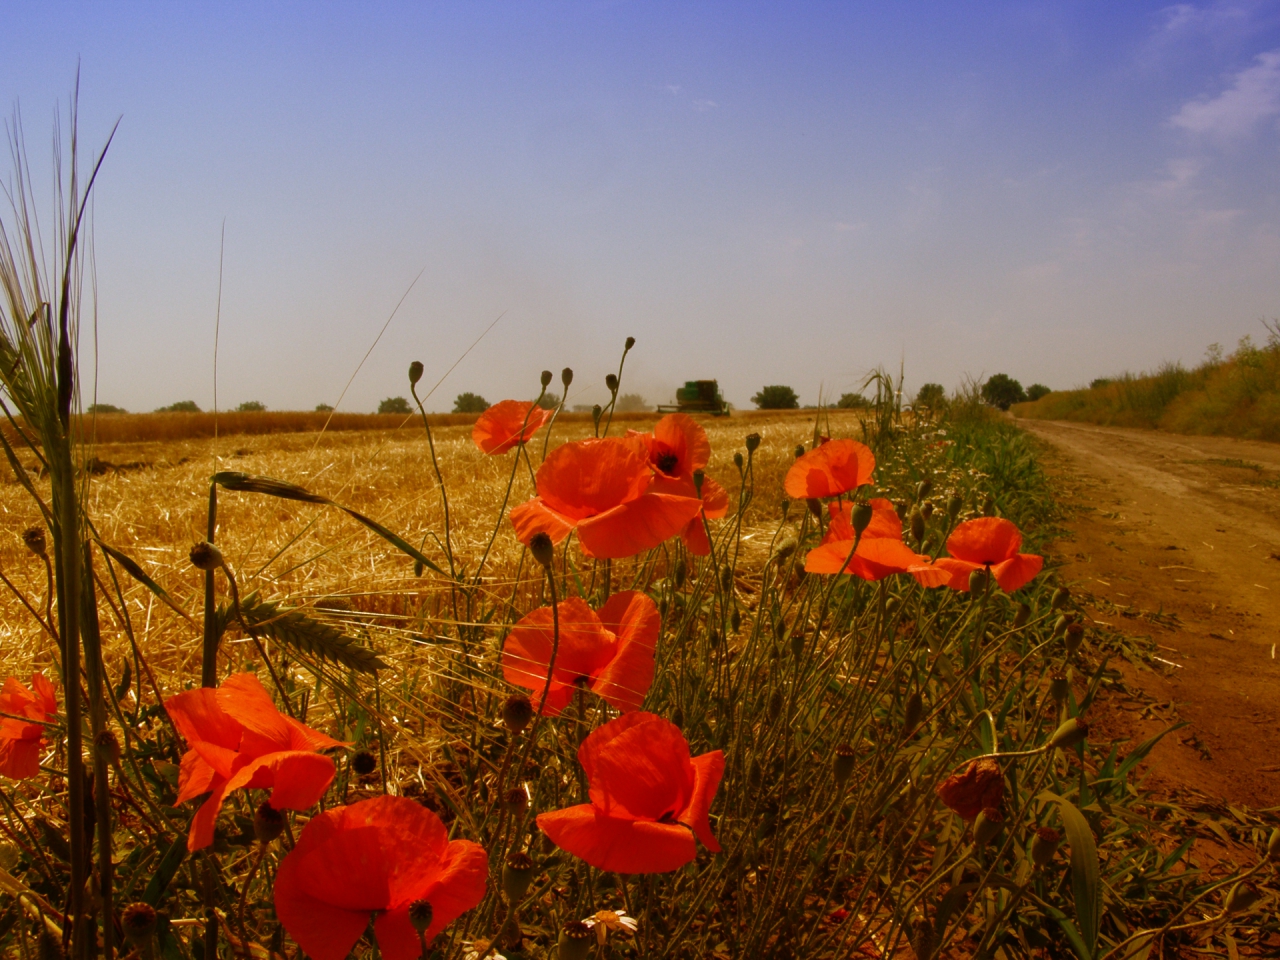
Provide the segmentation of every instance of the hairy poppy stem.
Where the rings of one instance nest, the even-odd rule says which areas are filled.
[[[243,884],[238,907],[238,925],[245,956],[250,958],[249,938],[246,923],[246,914],[248,891],[266,853],[267,844],[259,841],[256,845],[257,849],[250,871]]]
[[[472,583],[476,585],[480,583],[482,572],[497,536],[501,529],[502,524],[520,462],[520,451],[525,445],[523,441],[518,443],[511,474],[505,489],[503,499],[494,528],[484,552],[476,568]],[[547,388],[543,387],[538,398],[526,413],[524,422],[521,427],[518,437],[523,437],[533,410],[545,394]]]
[[[412,395],[419,409],[425,431],[427,436],[433,469],[439,485],[445,522],[445,539],[444,544],[446,556],[449,564],[450,575],[456,582],[457,572],[452,551],[450,510],[445,484],[440,470],[428,417],[422,402],[416,391],[416,384],[411,382],[410,387]]]

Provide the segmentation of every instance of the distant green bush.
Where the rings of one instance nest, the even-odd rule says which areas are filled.
[[[482,396],[472,392],[463,392],[456,397],[453,408],[453,413],[467,414],[472,413],[483,413],[490,405]]]
[[[326,403],[320,403],[315,406],[315,412],[332,412],[335,408],[331,405]]]
[[[941,384],[929,382],[922,385],[918,391],[914,403],[915,407],[937,411],[944,405],[946,400],[946,390]]]
[[[121,414],[129,412],[121,407],[110,404],[100,403],[89,404],[86,412],[93,414]]]
[[[263,412],[267,409],[266,405],[258,401],[246,401],[239,404],[236,408],[236,412]]]
[[[750,399],[758,409],[766,410],[787,409],[795,409],[799,408],[798,395],[791,387],[783,385],[770,385],[764,387]]]
[[[1012,404],[1026,401],[1026,395],[1020,382],[1003,373],[998,373],[991,376],[983,385],[981,389],[982,399],[988,404],[1003,410],[1008,410]]]
[[[192,400],[182,400],[164,407],[157,408],[155,412],[160,413],[197,413],[201,412],[201,408]]]
[[[858,409],[865,408],[870,406],[870,402],[861,392],[850,392],[841,395],[835,406],[840,409]]]
[[[408,414],[412,412],[408,401],[405,397],[395,397],[382,400],[377,409],[377,413],[382,414]]]
[[[1052,392],[1050,388],[1042,384],[1036,383],[1028,387],[1026,391],[1027,400],[1033,402]]]

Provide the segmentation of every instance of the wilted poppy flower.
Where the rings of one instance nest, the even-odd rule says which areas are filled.
[[[885,499],[873,499],[868,504],[872,509],[872,518],[863,532],[860,540],[856,540],[852,519],[853,504],[847,503],[827,505],[831,521],[820,545],[809,552],[805,562],[805,571],[809,573],[849,573],[870,581],[878,581],[892,574],[901,573],[929,564],[930,557],[913,552],[902,540],[902,525],[891,502]],[[858,547],[854,552],[855,539]]]
[[[1013,592],[1031,580],[1042,569],[1043,557],[1019,553],[1021,534],[1015,524],[1003,518],[982,517],[959,524],[948,538],[946,546],[950,556],[936,560],[933,567],[947,574],[945,584],[953,589],[968,591],[971,573],[977,570],[988,569],[1005,592]]]
[[[279,712],[255,675],[243,672],[229,677],[217,688],[198,688],[167,699],[164,706],[189,747],[181,762],[177,804],[206,793],[211,794],[193,818],[188,837],[189,851],[199,850],[213,843],[215,823],[223,802],[232,791],[242,788],[272,788],[268,803],[275,809],[304,810],[315,804],[329,787],[335,772],[333,760],[315,752],[344,745]]]
[[[30,689],[26,688],[14,677],[9,677],[0,691],[0,712],[10,716],[0,718],[0,775],[15,779],[25,779],[38,775],[41,749],[44,745],[44,722],[56,712],[57,704],[54,687],[42,673],[33,673]],[[26,722],[19,717],[24,717],[36,722]]]
[[[840,439],[825,443],[797,458],[788,471],[784,484],[787,495],[794,499],[819,499],[836,496],[854,490],[870,481],[875,465],[874,455],[867,446],[851,439]]]
[[[590,802],[537,816],[537,825],[558,846],[599,869],[623,873],[670,872],[692,861],[696,854],[695,836],[713,853],[721,849],[710,829],[709,809],[723,773],[724,755],[718,750],[691,758],[687,742],[676,725],[647,712],[631,712],[594,730],[581,745],[577,754],[588,779]]]
[[[684,530],[703,505],[695,496],[649,490],[652,474],[644,444],[635,438],[596,438],[562,444],[547,457],[536,473],[537,497],[511,510],[511,519],[520,540],[527,545],[536,533],[545,532],[557,544],[576,528],[584,554],[601,559],[628,557],[652,548]]]
[[[556,716],[572,699],[579,685],[589,689],[623,712],[639,709],[654,677],[654,651],[660,630],[661,618],[655,602],[643,592],[629,591],[615,594],[596,612],[582,598],[568,598],[557,606],[560,639],[544,713]],[[554,638],[552,607],[542,607],[527,614],[512,630],[503,648],[503,670],[506,681],[530,690],[536,707],[545,687]]]
[[[653,473],[649,491],[701,498],[703,511],[691,520],[680,533],[689,551],[703,557],[711,552],[703,519],[720,519],[727,514],[729,503],[728,493],[720,484],[704,474],[700,494],[693,474],[704,469],[710,458],[710,444],[704,428],[687,414],[674,413],[663,417],[655,425],[652,433],[641,433],[629,429],[628,434],[644,443]]]
[[[473,440],[484,453],[494,455],[504,453],[516,446],[529,440],[553,417],[553,411],[544,409],[531,402],[512,400],[504,400],[490,407],[482,413],[474,425],[472,433]]]
[[[431,904],[431,923],[424,935],[427,942],[483,898],[488,872],[487,854],[480,845],[463,839],[448,841],[448,831],[436,815],[409,797],[384,796],[330,809],[310,820],[279,868],[273,892],[277,917],[302,950],[316,960],[344,960],[375,916],[375,936],[385,960],[415,960],[421,953],[419,938],[409,919],[409,904],[422,899]]]
[[[1004,780],[998,762],[988,757],[982,757],[969,762],[961,773],[953,774],[937,787],[936,792],[942,802],[965,820],[973,820],[984,808],[999,808],[1003,800]]]

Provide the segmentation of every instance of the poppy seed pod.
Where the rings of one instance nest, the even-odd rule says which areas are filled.
[[[1054,591],[1051,601],[1051,609],[1058,610],[1064,607],[1070,598],[1070,591],[1068,587],[1064,586],[1060,586]]]
[[[983,503],[982,512],[985,517],[992,517],[996,515],[996,505],[994,499],[991,495],[987,495]]]
[[[1068,749],[1082,742],[1086,739],[1089,729],[1087,721],[1079,717],[1072,717],[1063,722],[1055,732],[1048,743],[1050,748]]]
[[[683,730],[685,718],[684,717],[683,710],[678,706],[672,711],[671,722],[678,728]]]
[[[926,919],[921,919],[914,922],[911,945],[917,960],[931,960],[935,947],[935,934],[933,924]]]
[[[856,536],[860,537],[867,528],[873,519],[874,513],[873,507],[868,502],[860,502],[853,506],[851,514],[851,522]]]
[[[547,387],[551,384],[553,377],[551,370],[545,370],[541,372],[540,379],[541,386],[545,389]]]
[[[351,768],[357,775],[366,776],[373,773],[377,766],[377,760],[373,753],[363,750],[354,754],[351,759]]]
[[[1280,827],[1272,830],[1267,846],[1267,858],[1273,862],[1280,862]]]
[[[822,513],[822,504],[818,499],[814,498],[806,498],[806,504],[809,511],[816,519],[821,519]]]
[[[744,468],[745,461],[740,451],[735,451],[733,458],[733,462],[736,468],[740,471]]]
[[[506,811],[516,818],[522,817],[529,807],[529,795],[523,787],[517,787],[506,792],[502,799],[502,805]]]
[[[730,618],[730,624],[732,629],[735,633],[741,630],[741,614],[739,610],[735,608],[732,612]]]
[[[673,578],[674,585],[677,590],[682,589],[686,580],[687,574],[687,569],[684,563],[680,562],[675,568]]]
[[[635,338],[629,335],[624,342],[624,348],[628,351],[634,347],[636,342]]]
[[[592,410],[593,422],[597,428],[603,413],[603,408],[598,404],[592,406]]]
[[[921,514],[926,521],[930,520],[934,511],[934,505],[930,502],[925,502],[920,507]]]
[[[285,825],[285,819],[283,814],[268,802],[264,801],[257,806],[254,813],[253,826],[255,837],[260,843],[269,844],[283,832]]]
[[[22,537],[24,544],[29,551],[34,554],[41,557],[45,557],[47,549],[46,542],[46,537],[44,529],[39,527],[31,527],[23,532]]]
[[[721,572],[720,581],[721,589],[725,592],[729,592],[733,586],[733,572],[731,568],[726,566]]]
[[[554,546],[549,534],[543,531],[539,531],[532,536],[529,543],[529,549],[537,563],[549,570],[554,562]]]
[[[419,935],[423,935],[431,926],[434,916],[434,909],[427,899],[416,899],[409,905],[408,916],[411,925]]]
[[[1031,609],[1029,605],[1024,602],[1020,602],[1017,607],[1013,623],[1015,629],[1023,627],[1029,621],[1031,613]]]
[[[905,705],[902,732],[904,738],[911,736],[919,725],[922,718],[924,705],[922,696],[919,691],[915,691],[908,698]]]
[[[519,903],[524,897],[537,871],[535,861],[524,852],[516,851],[507,857],[502,873],[502,883],[503,891],[509,902],[514,905]]]
[[[1074,655],[1080,646],[1084,635],[1084,628],[1082,624],[1073,622],[1067,626],[1066,631],[1065,644],[1068,657]]]
[[[1066,676],[1058,675],[1051,680],[1050,689],[1050,695],[1054,701],[1060,704],[1066,700],[1069,690],[1069,682]]]
[[[856,755],[853,747],[847,742],[836,747],[833,765],[834,778],[837,784],[843,784],[848,780],[855,766]]]
[[[1030,854],[1033,861],[1037,866],[1046,867],[1051,864],[1060,843],[1061,837],[1057,830],[1049,827],[1041,827],[1034,832],[1030,848]]]
[[[970,594],[978,594],[986,591],[990,578],[990,574],[987,569],[983,568],[974,570],[970,573],[968,586]]]
[[[221,552],[212,544],[204,540],[193,545],[189,553],[190,562],[199,569],[205,571],[211,571],[219,569],[224,562]]]
[[[795,632],[790,639],[790,645],[794,658],[799,659],[803,655],[805,644],[805,637],[803,632]]]
[[[963,507],[963,500],[958,494],[952,494],[947,501],[947,512],[950,520],[954,522],[959,515]]]
[[[705,477],[705,472],[700,469],[693,471],[692,477],[697,495],[701,498]]]
[[[1228,914],[1242,913],[1249,910],[1262,899],[1262,895],[1254,885],[1242,880],[1233,886],[1224,903],[1224,912]]]
[[[523,694],[513,694],[506,699],[502,709],[502,717],[504,725],[513,734],[518,734],[525,729],[533,716],[533,706],[529,697]]]
[[[750,433],[745,438],[745,445],[749,454],[754,452],[759,447],[762,439],[758,433]]]
[[[586,960],[596,942],[596,936],[591,926],[581,921],[570,921],[561,928],[557,943],[559,960]]]
[[[918,484],[916,490],[916,497],[918,501],[923,500],[931,494],[933,486],[932,478],[924,478]]]
[[[910,515],[910,520],[911,534],[914,540],[918,543],[922,542],[924,538],[926,526],[924,517],[919,509],[913,509]]]
[[[408,374],[410,384],[415,385],[420,381],[424,371],[424,366],[422,362],[416,360],[410,363]]]
[[[979,849],[984,847],[998,836],[1004,825],[1004,817],[998,808],[988,807],[982,809],[975,819],[973,826],[974,845]]]
[[[561,377],[562,386],[567,390],[573,381],[573,370],[568,367],[562,368]]]
[[[780,510],[783,520],[786,519],[789,512],[791,503],[789,499],[784,497],[780,502]]]
[[[776,721],[782,712],[783,706],[783,697],[780,690],[775,689],[770,696],[767,707],[768,718],[772,721]]]
[[[606,375],[605,381],[607,389],[609,390],[611,394],[616,393],[619,385],[618,379],[615,374],[610,373]]]
[[[155,909],[149,904],[138,902],[126,906],[121,916],[121,924],[126,937],[134,946],[142,946],[149,941],[155,929],[157,921],[157,915]]]
[[[798,459],[804,455],[806,451],[803,445],[796,445],[794,452],[795,457]]]
[[[909,505],[904,501],[897,501],[894,505],[895,511],[900,521],[905,523],[907,521],[909,514]]]

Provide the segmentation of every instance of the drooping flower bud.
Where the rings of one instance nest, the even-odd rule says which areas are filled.
[[[211,571],[219,569],[224,563],[223,556],[216,546],[206,541],[202,541],[194,544],[189,553],[190,562],[199,569],[205,571]]]
[[[33,554],[42,558],[47,556],[46,534],[44,529],[39,527],[31,527],[23,532],[22,537],[25,547]]]
[[[935,949],[935,936],[934,925],[926,919],[921,919],[914,922],[911,945],[917,960],[931,960]]]
[[[613,394],[617,392],[619,384],[617,376],[613,372],[606,375],[605,381],[607,389]]]
[[[137,947],[141,947],[147,944],[152,936],[156,927],[157,919],[156,911],[151,905],[140,902],[135,902],[124,909],[121,916],[121,924],[125,935],[131,944]]]
[[[554,545],[549,535],[545,532],[539,531],[532,536],[529,545],[530,552],[537,563],[549,570],[554,562]]]
[[[635,338],[629,335],[624,342],[624,347],[627,352],[634,347],[636,342]]]
[[[909,504],[905,501],[896,501],[894,505],[895,512],[901,522],[906,522],[909,515]]]
[[[750,433],[745,438],[745,445],[748,453],[753,453],[759,446],[761,442],[761,436],[757,433]]]
[[[1068,749],[1085,740],[1089,730],[1089,724],[1081,717],[1072,717],[1063,722],[1055,732],[1049,742],[1050,748]]]
[[[274,808],[269,802],[265,801],[256,806],[253,823],[255,837],[260,843],[269,844],[283,832],[285,825],[284,813]]]
[[[1029,605],[1024,602],[1018,603],[1013,623],[1013,627],[1016,629],[1023,627],[1029,621],[1032,610]]]
[[[963,507],[963,500],[958,494],[952,494],[947,501],[947,512],[950,520],[954,522],[959,515]]]
[[[770,696],[767,706],[767,710],[768,716],[771,721],[776,721],[781,714],[784,705],[783,700],[783,696],[780,690],[775,689]]]
[[[586,960],[596,942],[596,937],[591,927],[581,921],[574,920],[564,925],[561,930],[558,939],[558,960]]]
[[[502,889],[510,904],[517,905],[524,897],[537,871],[535,861],[524,852],[516,851],[507,857],[502,873]]]
[[[910,522],[911,534],[914,540],[918,543],[923,541],[926,527],[924,518],[919,509],[913,509],[910,515]]]
[[[855,766],[856,756],[854,748],[848,742],[835,747],[833,767],[834,778],[837,784],[843,784],[848,780]]]
[[[929,502],[925,502],[920,507],[920,511],[926,522],[931,519],[934,509],[933,503]]]
[[[1251,883],[1243,880],[1235,884],[1228,894],[1224,903],[1224,912],[1228,914],[1235,914],[1247,911],[1259,902],[1262,898],[1260,891]]]
[[[1042,868],[1050,865],[1058,848],[1061,838],[1057,830],[1049,827],[1041,827],[1035,831],[1030,848],[1030,854],[1034,863]]]
[[[1065,642],[1066,650],[1068,656],[1074,655],[1080,646],[1085,632],[1083,625],[1077,622],[1073,622],[1067,626]]]
[[[1056,619],[1051,636],[1056,637],[1063,633],[1071,622],[1071,617],[1066,614],[1062,614]]]
[[[975,819],[973,827],[974,842],[977,849],[981,849],[997,837],[1003,828],[1004,818],[1000,810],[994,807],[987,807],[982,810]]]
[[[1059,675],[1052,678],[1050,686],[1050,695],[1054,701],[1060,704],[1066,701],[1069,690],[1069,682],[1066,676]]]
[[[933,483],[931,478],[926,477],[919,482],[916,489],[916,497],[917,501],[923,500],[929,496],[932,491]]]
[[[852,525],[856,536],[859,538],[869,525],[873,517],[873,510],[869,503],[863,502],[858,502],[852,509]]]
[[[806,505],[810,513],[816,518],[820,519],[822,515],[822,506],[821,501],[816,498],[806,498]]]
[[[408,918],[414,930],[420,935],[424,935],[431,927],[434,917],[434,911],[430,902],[424,899],[417,899],[410,903],[408,911]]]
[[[1275,828],[1270,835],[1267,846],[1267,858],[1273,862],[1280,862],[1280,828]]]
[[[743,470],[745,461],[741,451],[735,451],[733,458],[733,462],[735,466],[739,471]]]
[[[735,607],[730,616],[730,626],[735,633],[741,630],[741,612]]]
[[[1060,586],[1053,593],[1050,606],[1054,610],[1062,609],[1066,604],[1070,598],[1070,591],[1068,587],[1064,586]]]
[[[573,380],[573,369],[566,367],[562,369],[561,376],[562,385],[566,391],[567,391]]]
[[[373,773],[377,766],[377,760],[375,756],[371,751],[363,750],[354,754],[351,759],[351,768],[357,775],[366,776]]]
[[[908,698],[904,707],[904,716],[902,730],[902,736],[906,738],[910,737],[919,725],[923,715],[924,703],[920,691],[914,691]]]
[[[415,385],[420,381],[424,371],[424,366],[422,362],[415,360],[410,365],[408,375],[410,384]]]
[[[533,716],[533,707],[529,697],[522,694],[513,694],[505,700],[502,710],[502,720],[509,732],[517,735],[525,729]]]

